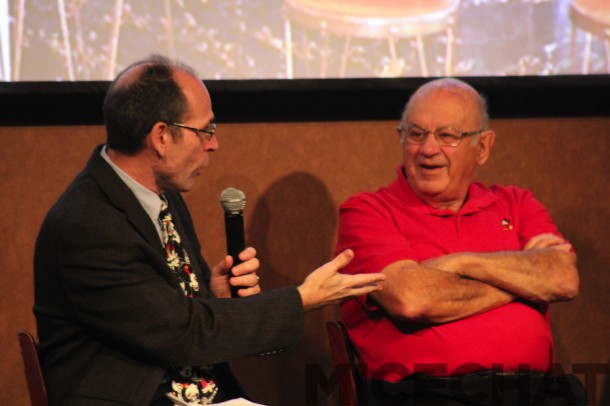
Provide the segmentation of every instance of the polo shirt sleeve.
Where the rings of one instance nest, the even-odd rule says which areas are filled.
[[[528,190],[513,186],[508,186],[494,192],[506,194],[507,201],[512,201],[513,216],[517,225],[521,248],[525,246],[530,239],[538,235],[548,233],[564,238],[554,223],[547,209],[534,197],[533,193]]]

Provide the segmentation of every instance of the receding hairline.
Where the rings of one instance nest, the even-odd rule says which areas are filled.
[[[428,82],[420,86],[411,96],[405,106],[401,117],[401,121],[405,120],[408,111],[411,105],[418,99],[434,92],[444,91],[469,100],[475,104],[479,112],[482,126],[487,128],[489,119],[487,108],[487,103],[484,97],[473,87],[464,81],[454,78],[440,78]]]
[[[461,80],[454,78],[440,78],[428,82],[419,87],[415,93],[424,93],[436,89],[454,90],[456,91],[460,90],[462,91],[466,91],[475,95],[480,94],[472,86],[465,82]]]
[[[172,78],[175,80],[175,73],[179,70],[191,75],[195,78],[199,80],[198,75],[192,67],[181,62],[172,60],[162,55],[154,54],[147,58],[133,63],[121,71],[114,80],[111,87],[115,89],[124,89],[137,82],[142,76],[148,68],[156,66],[161,66],[165,67],[171,71]]]

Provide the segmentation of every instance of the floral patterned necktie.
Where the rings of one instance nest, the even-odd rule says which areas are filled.
[[[179,280],[180,285],[185,295],[192,298],[194,292],[199,291],[199,285],[195,274],[192,270],[188,255],[182,244],[182,240],[176,230],[165,196],[161,196],[161,209],[159,217],[161,223],[163,242],[165,248],[167,264]],[[171,394],[185,401],[203,405],[211,404],[218,393],[218,388],[215,381],[213,366],[176,367],[171,369],[170,374],[172,381]]]
[[[184,248],[180,237],[175,227],[165,196],[161,196],[161,210],[159,215],[162,227],[162,231],[163,243],[165,247],[166,257],[167,264],[179,280],[179,282],[186,296],[193,297],[193,292],[199,291],[199,285],[195,274],[192,270],[190,260]]]

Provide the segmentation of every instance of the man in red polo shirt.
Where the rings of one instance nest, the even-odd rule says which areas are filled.
[[[374,193],[363,193],[350,198],[341,207],[337,252],[351,247],[356,258],[343,270],[348,273],[384,273],[387,279],[384,290],[345,302],[342,306],[343,320],[373,382],[383,383],[368,389],[369,403],[395,404],[527,404],[545,399],[574,402],[581,395],[552,394],[556,385],[547,379],[553,360],[553,347],[548,310],[548,303],[572,299],[577,295],[579,282],[575,256],[571,246],[558,231],[547,211],[529,191],[512,186],[487,186],[473,181],[473,172],[489,158],[495,135],[489,128],[486,103],[476,90],[462,81],[446,78],[426,83],[416,91],[407,104],[398,131],[403,150],[403,164],[398,168],[396,181]],[[510,377],[521,381],[506,385],[516,390],[511,396],[504,388]]]

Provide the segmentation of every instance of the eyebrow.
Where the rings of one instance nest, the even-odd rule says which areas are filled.
[[[216,123],[216,117],[214,116],[212,116],[209,121],[208,121],[202,126],[201,127],[197,127],[197,129],[205,129],[209,126]]]
[[[449,128],[461,131],[460,127],[459,126],[449,125],[442,125],[435,128],[434,131],[440,129],[444,129]],[[409,125],[417,127],[424,130],[427,130],[427,128],[421,125],[411,121],[407,121],[406,124]]]
[[[216,120],[215,116],[211,116],[213,117],[200,129],[204,129],[212,125],[214,125],[216,124]]]

